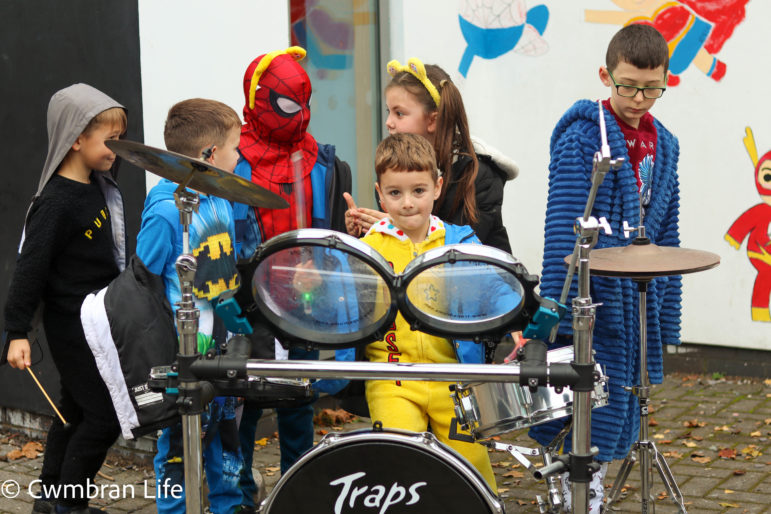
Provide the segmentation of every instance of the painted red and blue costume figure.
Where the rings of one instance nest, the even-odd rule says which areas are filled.
[[[748,209],[737,218],[725,234],[725,238],[735,249],[739,250],[743,241],[747,238],[747,255],[751,263],[758,273],[754,283],[751,301],[751,315],[753,321],[762,321],[771,322],[771,312],[769,308],[771,293],[771,239],[768,234],[771,224],[771,150],[758,159],[757,155],[751,131],[748,127],[745,142],[755,165],[754,172],[755,185],[762,202]]]

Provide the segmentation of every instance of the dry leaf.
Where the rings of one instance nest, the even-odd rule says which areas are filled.
[[[740,451],[747,459],[757,457],[762,455],[762,453],[756,445],[750,445]]]
[[[697,443],[689,441],[686,441],[683,443],[686,447],[691,448],[695,448],[699,446]]]
[[[327,434],[328,432],[327,430],[321,429],[316,432],[318,435],[322,435],[322,436]]]
[[[662,440],[661,443],[664,444],[668,445],[673,443],[673,441],[671,440]]]
[[[255,440],[255,445],[264,446],[266,446],[268,443],[268,438],[266,437],[264,437],[258,440]]]
[[[648,423],[648,426],[652,426],[654,427],[659,425],[659,424],[655,419],[651,418]]]
[[[744,470],[738,469],[733,471],[733,475],[736,476],[741,476],[746,474],[746,471]]]
[[[498,488],[498,493],[500,494],[505,493],[509,491],[509,488]]]
[[[709,457],[705,457],[691,456],[692,460],[698,463],[705,464],[709,463],[711,459]]]
[[[764,380],[764,384],[768,386],[771,386],[771,378]]]
[[[735,449],[732,449],[727,448],[719,450],[718,455],[720,457],[726,459],[735,459],[737,453]]]
[[[670,451],[668,452],[664,452],[663,455],[668,458],[673,458],[677,459],[682,457],[682,453],[675,451]]]
[[[24,455],[20,449],[15,449],[11,451],[6,455],[6,456],[8,460],[13,461],[13,460],[17,460],[23,457]]]
[[[504,477],[518,478],[522,478],[524,477],[524,473],[517,471],[510,471],[501,475]]]
[[[665,436],[662,434],[654,434],[653,437],[655,439],[663,439]]]
[[[353,421],[356,416],[342,409],[322,409],[313,419],[314,424],[324,426],[338,426]]]
[[[719,505],[723,507],[730,508],[738,508],[739,506],[739,504],[735,504],[726,502],[719,502]]]
[[[275,472],[280,470],[280,467],[276,466],[272,466],[274,467],[266,467],[265,470],[269,472]]]
[[[714,427],[714,431],[723,431],[728,432],[732,429],[729,426],[725,425],[721,426],[718,426]]]
[[[756,431],[754,432],[749,433],[750,437],[761,437],[762,435],[761,431]]]
[[[690,428],[697,428],[706,426],[706,422],[701,422],[696,419],[694,419],[683,422],[683,426]]]
[[[657,499],[659,500],[663,500],[668,498],[668,495],[666,491],[661,491],[658,496]]]
[[[734,491],[729,489],[725,489],[724,492],[726,494],[733,494],[736,492]]]

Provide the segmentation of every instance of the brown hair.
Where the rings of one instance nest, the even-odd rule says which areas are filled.
[[[93,117],[89,122],[83,131],[83,135],[86,136],[99,126],[103,125],[116,126],[120,128],[121,134],[125,133],[127,128],[127,118],[126,111],[120,107],[114,107],[105,110]]]
[[[606,68],[612,72],[620,62],[626,62],[640,69],[654,69],[663,65],[665,73],[668,69],[669,61],[669,49],[666,41],[659,31],[650,25],[636,24],[631,24],[619,30],[610,41],[606,54]]]
[[[406,134],[396,134],[389,136],[380,142],[375,153],[375,168],[378,184],[381,177],[387,170],[396,171],[429,171],[435,184],[439,177],[436,162],[434,149],[429,141],[421,135]]]
[[[214,100],[194,98],[179,102],[170,108],[168,113],[164,129],[164,139],[167,150],[198,159],[202,150],[211,145],[224,145],[230,131],[241,127],[241,122],[236,112],[230,107],[223,103]]]
[[[448,187],[451,183],[457,183],[458,190],[451,208],[455,211],[462,208],[465,220],[472,225],[478,221],[475,192],[475,181],[478,170],[478,160],[471,141],[467,118],[461,94],[445,71],[437,65],[427,64],[425,68],[427,77],[439,92],[440,102],[438,107],[424,85],[408,72],[401,72],[395,75],[386,88],[401,87],[414,96],[423,107],[426,114],[437,112],[436,129],[434,136],[434,147],[437,164],[442,173],[444,186],[434,206],[434,214],[443,205]],[[452,165],[456,157],[462,155],[468,156],[470,161],[457,177],[453,175]]]

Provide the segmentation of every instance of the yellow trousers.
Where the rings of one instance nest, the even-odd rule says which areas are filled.
[[[458,452],[477,469],[493,491],[497,494],[497,486],[486,447],[477,443],[460,441],[449,438],[451,425],[455,424],[459,434],[470,436],[469,432],[462,432],[454,421],[454,404],[449,391],[449,383],[443,382],[401,381],[399,386],[393,381],[366,381],[366,395],[372,421],[381,421],[384,428],[394,428],[417,432],[425,432],[430,424],[431,430],[438,440]]]

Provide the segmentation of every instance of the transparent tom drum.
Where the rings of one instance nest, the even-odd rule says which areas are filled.
[[[381,338],[387,326],[395,319],[397,308],[391,285],[393,274],[386,260],[369,246],[346,234],[322,229],[301,229],[276,236],[261,246],[253,258],[256,263],[252,279],[252,292],[255,303],[260,312],[278,331],[280,338],[290,343],[313,343],[319,347],[332,348],[352,347]]]

